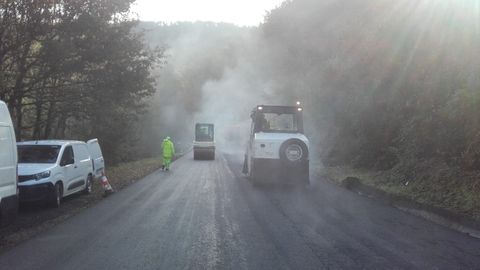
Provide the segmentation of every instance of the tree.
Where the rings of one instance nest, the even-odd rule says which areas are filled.
[[[86,139],[92,137],[98,137],[113,144],[119,144],[135,130],[130,129],[136,115],[144,111],[144,99],[154,93],[154,81],[150,74],[151,70],[162,56],[162,51],[145,46],[142,33],[133,31],[136,23],[127,17],[132,0],[30,1],[26,0],[18,1],[9,0],[0,3],[0,98],[7,102],[13,116],[18,140],[27,139],[67,138]],[[106,157],[117,157],[115,147],[106,147]]]

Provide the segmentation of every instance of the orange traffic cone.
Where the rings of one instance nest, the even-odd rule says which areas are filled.
[[[104,189],[105,195],[108,195],[114,192],[114,191],[107,178],[104,171],[102,171],[101,182],[102,185]]]

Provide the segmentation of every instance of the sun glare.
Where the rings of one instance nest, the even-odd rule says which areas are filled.
[[[202,1],[180,0],[175,1],[159,0],[139,0],[133,4],[133,12],[140,20],[147,21],[167,22],[168,23],[179,21],[203,21],[224,22],[233,23],[242,26],[252,26],[257,25],[262,22],[267,11],[272,9],[281,4],[282,0],[245,0],[241,1],[209,0]]]

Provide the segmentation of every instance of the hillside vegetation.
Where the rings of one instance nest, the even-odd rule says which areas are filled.
[[[131,31],[137,23],[128,18],[129,10],[133,0],[116,0],[94,1],[90,0],[68,1],[49,1],[8,0],[0,2],[0,99],[6,101],[12,115],[18,140],[63,139],[75,139],[86,140],[95,137],[100,139],[108,162],[112,163],[131,158],[130,152],[136,138],[135,130],[137,117],[145,111],[145,99],[154,93],[154,82],[150,72],[162,55],[160,50],[146,48],[141,34]]]
[[[313,114],[311,119],[315,126],[313,133],[319,132],[320,156],[326,166],[348,166],[364,170],[385,172],[370,183],[387,189],[392,186],[418,200],[472,214],[480,208],[480,97],[480,1],[439,1],[342,0],[330,1],[296,0],[286,2],[268,15],[262,30],[267,45],[278,49],[272,51],[278,92],[284,95],[299,95]]]

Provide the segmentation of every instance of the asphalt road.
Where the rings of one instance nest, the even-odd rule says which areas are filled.
[[[174,163],[172,171],[155,173],[73,217],[62,224],[0,255],[0,269],[235,269],[480,269],[480,240],[441,227],[419,218],[352,193],[320,180],[315,180],[308,189],[255,188],[241,174],[241,156],[224,155],[218,154],[216,161],[193,161],[191,155],[186,156]]]

